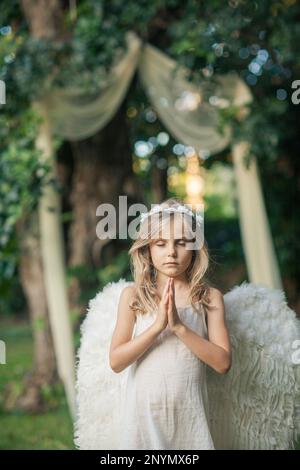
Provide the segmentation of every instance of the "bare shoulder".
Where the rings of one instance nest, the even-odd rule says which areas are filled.
[[[226,316],[224,300],[223,294],[220,289],[210,286],[209,289],[209,296],[210,300],[208,312],[207,316],[208,336],[210,341],[215,344],[220,346],[228,352],[230,353],[231,349],[229,334],[226,322]]]
[[[136,295],[136,287],[133,283],[132,285],[127,286],[122,290],[119,301],[119,310],[120,308],[122,309],[125,307],[130,310],[131,310],[130,307],[131,302],[135,299]]]
[[[207,299],[210,305],[213,306],[216,304],[218,305],[224,301],[222,292],[218,289],[216,287],[212,287],[210,286],[207,290]]]
[[[133,283],[132,285],[129,285],[124,288],[121,293],[121,296],[127,299],[129,298],[133,298],[136,294],[136,287]]]
[[[130,301],[130,302],[135,298],[136,294],[136,288],[134,284],[132,284],[132,285],[124,287],[124,288],[121,293],[120,298],[120,302],[121,300],[121,299],[125,301]]]
[[[208,293],[209,297],[211,300],[215,300],[219,301],[223,299],[223,295],[221,291],[217,288],[210,286],[208,289]]]
[[[129,341],[132,337],[133,330],[135,321],[135,314],[131,307],[131,303],[134,298],[135,294],[135,288],[133,285],[125,286],[120,295],[118,307],[117,318],[116,323],[111,342],[111,351],[117,346],[125,342]]]

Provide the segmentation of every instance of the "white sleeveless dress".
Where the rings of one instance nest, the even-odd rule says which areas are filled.
[[[151,346],[136,362],[129,366],[127,381],[125,387],[125,394],[122,398],[121,426],[119,438],[119,449],[176,450],[215,450],[209,427],[209,407],[206,383],[206,366],[168,327],[159,334]],[[203,306],[200,303],[199,314],[190,306],[176,308],[183,323],[202,337],[208,338]],[[155,319],[155,313],[151,312],[144,315],[137,315],[133,337],[137,336],[150,326]]]

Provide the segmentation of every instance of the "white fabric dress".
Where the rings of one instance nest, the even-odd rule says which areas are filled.
[[[206,382],[206,364],[199,360],[196,356],[168,327],[159,334],[153,344],[136,362],[129,366],[125,394],[121,408],[121,426],[119,438],[119,449],[143,449],[154,450],[159,449],[196,450],[215,449],[209,427],[209,412]],[[177,308],[179,316],[184,324],[201,336],[207,338],[207,330],[203,306],[200,304],[199,314],[190,306]],[[136,318],[134,337],[140,334],[152,324],[155,319],[155,313],[151,312],[144,315],[139,314]]]

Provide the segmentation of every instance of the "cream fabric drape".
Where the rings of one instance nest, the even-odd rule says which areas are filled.
[[[217,77],[218,84],[214,86],[203,80],[202,84],[197,86],[187,80],[188,72],[184,67],[177,67],[176,62],[151,45],[146,45],[141,55],[138,68],[141,79],[150,101],[157,112],[162,122],[173,136],[180,142],[193,147],[197,153],[208,152],[214,154],[223,150],[230,142],[231,133],[228,125],[224,130],[224,136],[217,131],[219,120],[217,106],[226,106],[230,103],[237,105],[245,104],[251,97],[248,89],[235,73],[224,77]],[[204,99],[210,89],[211,93],[211,103]]]
[[[218,77],[218,85],[213,88],[213,97],[215,105],[205,102],[205,95],[211,84],[205,80],[201,86],[196,86],[190,83],[187,78],[188,71],[184,67],[179,67],[174,76],[173,72],[177,66],[176,62],[153,46],[147,44],[143,45],[141,40],[131,31],[127,36],[128,52],[116,59],[110,73],[106,78],[102,78],[98,93],[89,95],[74,89],[55,90],[44,99],[53,127],[54,133],[70,140],[79,140],[94,134],[107,124],[121,104],[135,72],[137,70],[151,102],[163,123],[177,140],[193,147],[197,151],[205,150],[213,154],[220,152],[230,143],[230,128],[224,128],[224,136],[217,132],[218,120],[217,106],[227,106],[230,102],[237,105],[242,105],[251,98],[249,90],[236,74],[229,74],[224,77]]]
[[[40,238],[42,256],[45,287],[49,312],[49,317],[59,375],[64,385],[67,399],[70,411],[73,417],[75,416],[75,363],[72,330],[69,313],[65,273],[63,238],[62,232],[60,198],[56,190],[51,186],[47,184],[39,201],[38,212],[39,216]],[[46,109],[40,103],[35,103],[35,108],[43,119],[39,134],[36,141],[36,147],[42,151],[42,159],[52,163],[51,173],[55,176],[51,130],[51,126],[48,119]]]
[[[249,144],[246,142],[241,142],[233,146],[232,152],[237,185],[239,209],[239,218],[241,230],[244,251],[246,258],[249,277],[252,282],[261,283],[268,287],[282,289],[282,284],[279,270],[273,245],[271,233],[265,208],[256,159],[253,157],[248,170],[243,161],[248,149]]]
[[[98,93],[92,94],[83,93],[76,89],[64,89],[56,90],[46,97],[44,101],[53,126],[53,132],[57,135],[69,140],[80,140],[93,135],[107,124],[112,118],[120,106],[125,96],[137,66],[141,50],[141,42],[136,36],[129,34],[128,39],[128,53],[113,62],[115,63],[110,73],[106,78],[102,78]]]
[[[75,89],[54,90],[39,103],[46,120],[50,120],[48,130],[42,128],[38,140],[39,148],[43,149],[45,155],[52,154],[50,132],[70,140],[78,140],[91,136],[105,126],[113,116],[123,101],[136,69],[150,101],[164,125],[177,140],[194,148],[196,152],[215,154],[230,145],[231,131],[227,126],[223,134],[217,133],[218,121],[217,106],[225,107],[232,103],[241,107],[251,99],[249,89],[239,77],[233,73],[217,78],[216,85],[204,80],[202,84],[196,86],[187,80],[187,71],[158,49],[141,41],[132,31],[127,34],[128,51],[124,54],[118,53],[110,72],[105,78],[102,77],[98,93],[88,94]],[[72,353],[73,349],[64,278],[64,267],[59,218],[59,206],[58,195],[48,189],[40,204],[40,220],[42,231],[43,260],[45,269],[46,287],[51,318],[51,322],[60,374],[64,381],[71,409],[74,409],[74,386]],[[233,147],[234,164],[239,194],[239,205],[242,237],[249,275],[250,282],[261,283],[274,288],[282,286],[267,219],[258,175],[254,165],[249,172],[243,169],[241,157],[245,147],[238,145]],[[56,208],[55,214],[51,214],[46,210],[49,203]]]

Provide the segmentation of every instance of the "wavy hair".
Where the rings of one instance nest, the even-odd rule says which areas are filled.
[[[152,262],[149,246],[152,240],[160,231],[165,221],[162,211],[157,218],[157,214],[148,217],[140,226],[138,238],[134,242],[129,250],[131,269],[135,284],[135,296],[130,306],[132,310],[138,313],[144,314],[149,311],[154,311],[161,300],[157,292],[156,280],[157,272]],[[209,266],[210,258],[207,243],[204,238],[201,249],[193,251],[191,262],[186,271],[187,279],[190,285],[189,296],[189,301],[194,310],[198,311],[196,303],[200,303],[208,307],[210,302],[208,296],[209,285],[206,276]],[[163,208],[177,207],[185,204],[177,198],[169,198],[159,205]],[[191,217],[184,216],[183,218],[185,225],[187,223],[186,229],[191,232],[192,226],[191,222]],[[171,212],[171,217],[175,214]],[[150,224],[147,222],[150,218]]]

